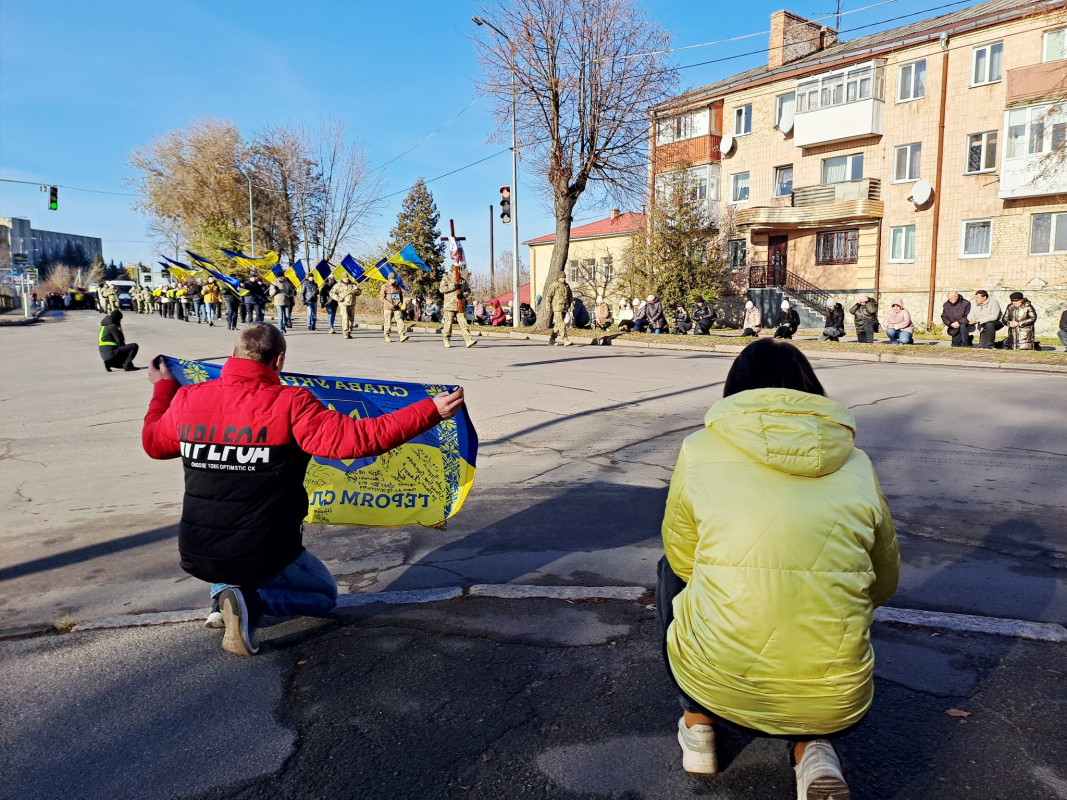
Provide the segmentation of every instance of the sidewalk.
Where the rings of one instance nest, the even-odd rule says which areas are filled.
[[[3,795],[21,800],[57,798],[376,798],[786,798],[796,795],[781,743],[720,737],[721,775],[697,780],[682,772],[674,730],[679,713],[663,674],[656,621],[647,596],[638,601],[468,597],[416,605],[369,605],[338,609],[333,620],[295,620],[263,629],[261,654],[249,660],[229,656],[217,645],[221,634],[194,623],[65,634],[1,642],[0,679],[5,687]],[[854,798],[1062,798],[1067,790],[1067,676],[1061,668],[1065,645],[876,623],[873,633],[878,660],[875,703],[864,725],[840,745]]]

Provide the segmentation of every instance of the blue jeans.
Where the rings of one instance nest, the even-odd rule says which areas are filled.
[[[317,303],[313,302],[307,305],[307,329],[313,331],[316,329],[317,319]]]
[[[278,306],[276,308],[278,315],[278,325],[281,331],[284,333],[286,329],[292,327],[292,306]]]
[[[227,300],[227,324],[229,329],[236,329],[240,304],[235,301]]]
[[[906,345],[912,343],[912,332],[889,328],[888,327],[886,331],[888,339],[891,344],[902,344]]]
[[[204,320],[205,310],[205,305],[203,301],[199,299],[193,301],[194,314],[195,314],[198,324]]]
[[[289,564],[275,577],[256,588],[263,606],[263,613],[274,617],[305,616],[321,617],[327,615],[336,605],[337,587],[332,575],[322,562],[309,551],[305,550],[299,557]],[[225,589],[233,588],[252,589],[231,584],[213,584],[210,591],[213,600]]]
[[[328,321],[329,329],[332,331],[335,327],[335,323],[336,313],[337,309],[335,305],[333,306],[328,306],[326,310],[327,312]]]

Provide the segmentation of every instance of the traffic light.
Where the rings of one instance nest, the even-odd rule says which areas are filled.
[[[49,210],[58,210],[58,187],[52,185],[49,190]]]
[[[502,186],[500,189],[500,218],[503,224],[510,224],[512,219],[511,202],[511,186]]]

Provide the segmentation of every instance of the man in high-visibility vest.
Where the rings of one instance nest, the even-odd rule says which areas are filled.
[[[106,371],[110,372],[114,368],[120,367],[126,371],[135,371],[140,369],[132,364],[138,350],[137,343],[127,344],[121,326],[121,320],[123,316],[121,310],[117,310],[103,318],[101,328],[98,335],[98,343],[100,355],[103,360]]]

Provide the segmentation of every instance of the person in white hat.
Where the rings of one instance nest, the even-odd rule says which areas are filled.
[[[798,329],[800,322],[799,315],[796,310],[791,308],[790,304],[787,300],[783,300],[781,304],[781,309],[776,323],[777,327],[773,338],[782,339],[791,339]]]
[[[827,309],[825,313],[825,320],[823,332],[819,339],[821,341],[827,340],[837,342],[841,336],[845,334],[844,325],[844,311],[841,305],[835,299],[830,298],[827,303]]]
[[[758,336],[762,327],[762,316],[760,311],[751,300],[746,302],[741,336],[746,337],[754,337]]]
[[[634,330],[634,310],[629,301],[625,298],[620,300],[616,323],[621,332],[629,332]]]

